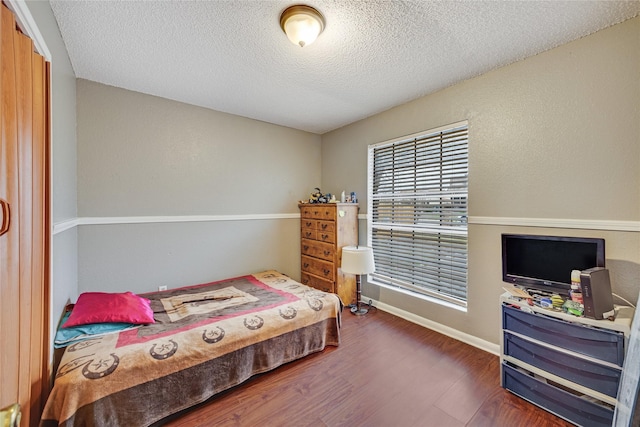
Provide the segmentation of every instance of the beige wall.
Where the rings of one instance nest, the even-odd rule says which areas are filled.
[[[500,234],[504,232],[586,236],[601,236],[606,239],[607,265],[611,270],[614,292],[635,302],[640,288],[640,136],[640,18],[636,18],[587,37],[464,82],[324,135],[322,139],[322,188],[328,191],[357,190],[361,201],[361,214],[366,212],[367,145],[463,120],[469,120],[470,144],[468,312],[464,313],[368,284],[363,287],[367,296],[493,343],[499,340],[499,312],[498,297],[502,291],[500,259]],[[581,229],[524,227],[506,224],[527,223],[526,219],[549,219],[549,224],[578,224],[574,220],[613,227],[619,222],[636,227],[632,232]],[[366,243],[366,224],[362,220],[360,242]],[[490,219],[491,225],[484,225],[474,219]]]
[[[82,221],[98,220],[99,225],[81,225],[79,229],[79,291],[93,290],[142,292],[156,290],[159,285],[173,287],[209,281],[274,268],[299,280],[299,226],[297,201],[306,197],[320,182],[321,136],[79,79],[77,85],[78,128],[78,215]],[[146,223],[119,224],[123,218],[145,217]],[[223,219],[190,222],[195,215]],[[168,216],[180,218],[179,222],[154,222]]]

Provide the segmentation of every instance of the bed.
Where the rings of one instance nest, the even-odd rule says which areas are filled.
[[[43,412],[41,427],[90,425],[101,426],[147,426],[208,399],[215,394],[239,384],[256,374],[271,370],[283,364],[322,350],[328,345],[338,346],[340,341],[339,327],[342,305],[337,295],[319,291],[301,284],[276,271],[268,271],[211,283],[143,295],[153,313],[153,323],[94,336],[87,336],[66,346],[56,373],[54,385]]]

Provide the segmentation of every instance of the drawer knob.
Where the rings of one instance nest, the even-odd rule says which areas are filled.
[[[310,237],[311,236],[311,232],[306,232],[306,237]]]
[[[302,265],[306,268],[310,267],[309,266],[309,263],[305,263]]]
[[[325,270],[324,268],[323,273],[326,277],[330,272],[332,270],[326,269]]]
[[[312,226],[312,222],[306,222],[306,226],[308,227]]]
[[[309,246],[308,245],[304,245],[303,248],[306,252],[309,248]]]
[[[322,234],[321,236],[322,240],[326,240],[330,237],[326,234]]]
[[[328,225],[326,224],[322,224],[321,227],[323,230],[326,229]]]
[[[331,252],[326,250],[323,252],[325,256],[327,256],[331,254]]]

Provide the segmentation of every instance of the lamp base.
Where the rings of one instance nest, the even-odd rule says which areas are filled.
[[[352,314],[357,315],[363,315],[367,314],[369,310],[372,306],[372,302],[370,299],[369,303],[363,302],[361,300],[361,286],[360,275],[356,275],[356,302],[350,310]],[[367,306],[367,309],[362,306],[363,304]]]
[[[350,310],[352,314],[357,315],[364,315],[368,313],[369,309],[362,306],[363,303],[358,303],[354,306]],[[369,307],[369,304],[364,303],[365,304]]]

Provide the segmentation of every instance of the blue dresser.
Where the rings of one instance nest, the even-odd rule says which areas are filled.
[[[633,312],[632,308],[624,307],[619,309],[616,321],[587,319],[536,307],[512,300],[505,293],[502,297],[501,376],[502,386],[517,395],[579,426],[611,426]]]

